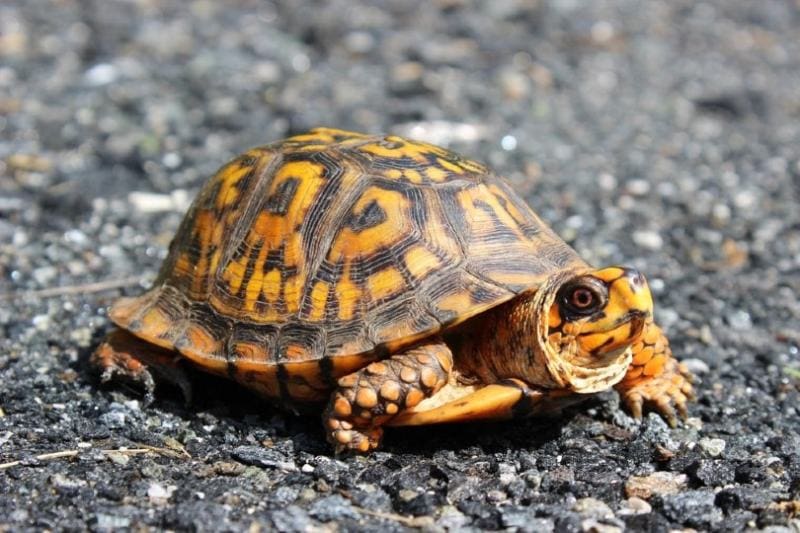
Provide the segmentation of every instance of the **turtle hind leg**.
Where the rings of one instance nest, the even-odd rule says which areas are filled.
[[[425,343],[419,344],[385,360],[377,361],[358,371],[340,378],[327,407],[323,413],[323,423],[328,439],[338,452],[349,450],[365,453],[378,447],[383,433],[382,425],[405,409],[412,408],[441,389],[448,381],[453,364],[452,353],[441,339],[435,338]]]
[[[187,404],[191,401],[192,395],[191,383],[185,370],[179,363],[180,357],[176,352],[155,346],[122,329],[116,329],[110,332],[90,357],[90,364],[100,372],[100,380],[104,383],[118,380],[134,384],[138,388],[143,389],[145,406],[153,402],[156,380],[165,381],[177,387],[181,392]]]

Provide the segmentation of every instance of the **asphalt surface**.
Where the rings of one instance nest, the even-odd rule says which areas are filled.
[[[505,529],[526,531],[711,530],[800,531],[800,352],[800,5],[795,1],[533,1],[333,2],[6,0],[0,6],[0,470],[0,531],[56,529],[305,530]],[[434,141],[488,163],[507,177],[553,227],[592,264],[634,264],[648,275],[657,301],[657,314],[678,353],[700,378],[690,420],[674,431],[653,415],[639,425],[620,412],[615,394],[604,394],[561,419],[388,431],[383,450],[368,457],[333,457],[324,441],[318,420],[281,413],[221,381],[199,377],[195,402],[187,407],[175,391],[162,390],[155,404],[144,409],[135,390],[101,387],[85,361],[109,327],[105,309],[118,295],[139,293],[152,280],[184,210],[203,180],[237,152],[319,125],[402,134]]]

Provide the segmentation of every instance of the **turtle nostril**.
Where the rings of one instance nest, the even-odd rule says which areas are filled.
[[[625,269],[627,270],[626,274],[632,286],[637,289],[645,286],[645,281],[643,276],[638,270],[632,269]]]

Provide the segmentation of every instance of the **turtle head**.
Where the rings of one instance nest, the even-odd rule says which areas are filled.
[[[611,267],[560,279],[550,286],[541,303],[543,312],[538,325],[540,342],[544,344],[547,366],[553,380],[577,392],[594,392],[605,389],[621,380],[631,361],[630,347],[641,337],[646,322],[652,315],[653,303],[650,291],[643,275],[632,268]]]

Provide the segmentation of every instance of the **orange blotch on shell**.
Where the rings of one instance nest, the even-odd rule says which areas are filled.
[[[451,173],[441,168],[435,166],[431,166],[427,168],[426,167],[425,172],[429,180],[435,182],[443,182],[447,180],[451,175]]]
[[[383,171],[383,175],[388,178],[393,179],[401,179],[403,176],[403,172],[399,169],[386,169]]]
[[[422,174],[418,171],[414,169],[405,169],[402,174],[402,177],[406,180],[412,183],[418,184],[423,183],[424,180]]]
[[[362,297],[363,290],[351,280],[350,275],[351,267],[350,263],[345,263],[344,271],[340,280],[334,286],[336,297],[339,303],[337,315],[340,320],[346,321],[351,320],[354,316]]]
[[[273,269],[265,274],[262,279],[261,292],[267,302],[271,304],[276,303],[280,295],[281,283],[281,274],[279,270]]]
[[[393,403],[390,403],[386,404],[385,409],[386,414],[392,415],[396,414],[399,410],[399,408],[397,404]]]
[[[446,159],[439,157],[441,158],[437,158],[437,163],[443,167],[447,170],[455,174],[460,175],[464,174],[464,168],[457,164]]]
[[[306,346],[296,344],[290,344],[286,346],[285,353],[285,358],[291,361],[304,361],[312,358],[317,354],[310,353]]]
[[[442,264],[440,259],[433,253],[422,246],[415,246],[406,252],[404,258],[407,270],[416,278],[421,279],[431,272],[435,271],[441,268]]]
[[[198,325],[191,325],[185,330],[184,335],[189,342],[189,345],[195,350],[207,354],[219,354],[221,350],[221,344],[220,340],[212,336],[210,332]]]
[[[454,293],[440,299],[437,303],[439,308],[444,311],[451,311],[456,313],[460,313],[468,309],[470,309],[473,304],[472,298],[470,293],[466,291]]]
[[[148,336],[163,337],[174,325],[170,319],[157,307],[152,307],[143,314],[140,319],[141,327],[141,331],[146,332]]]
[[[233,344],[233,350],[237,360],[245,360],[253,362],[258,362],[265,363],[269,361],[269,357],[268,354],[263,346],[258,344],[242,342],[238,342]]]
[[[312,288],[310,295],[311,310],[308,315],[309,320],[318,321],[323,319],[325,315],[326,305],[328,300],[328,296],[330,288],[330,284],[324,281],[318,280]]]
[[[370,276],[367,280],[367,286],[371,296],[374,301],[378,301],[383,300],[396,293],[404,289],[405,283],[402,275],[398,269],[394,267],[388,267]]]
[[[230,294],[236,294],[240,290],[242,282],[243,282],[248,260],[248,256],[242,256],[239,260],[230,262],[226,267],[222,278],[228,283]]]

